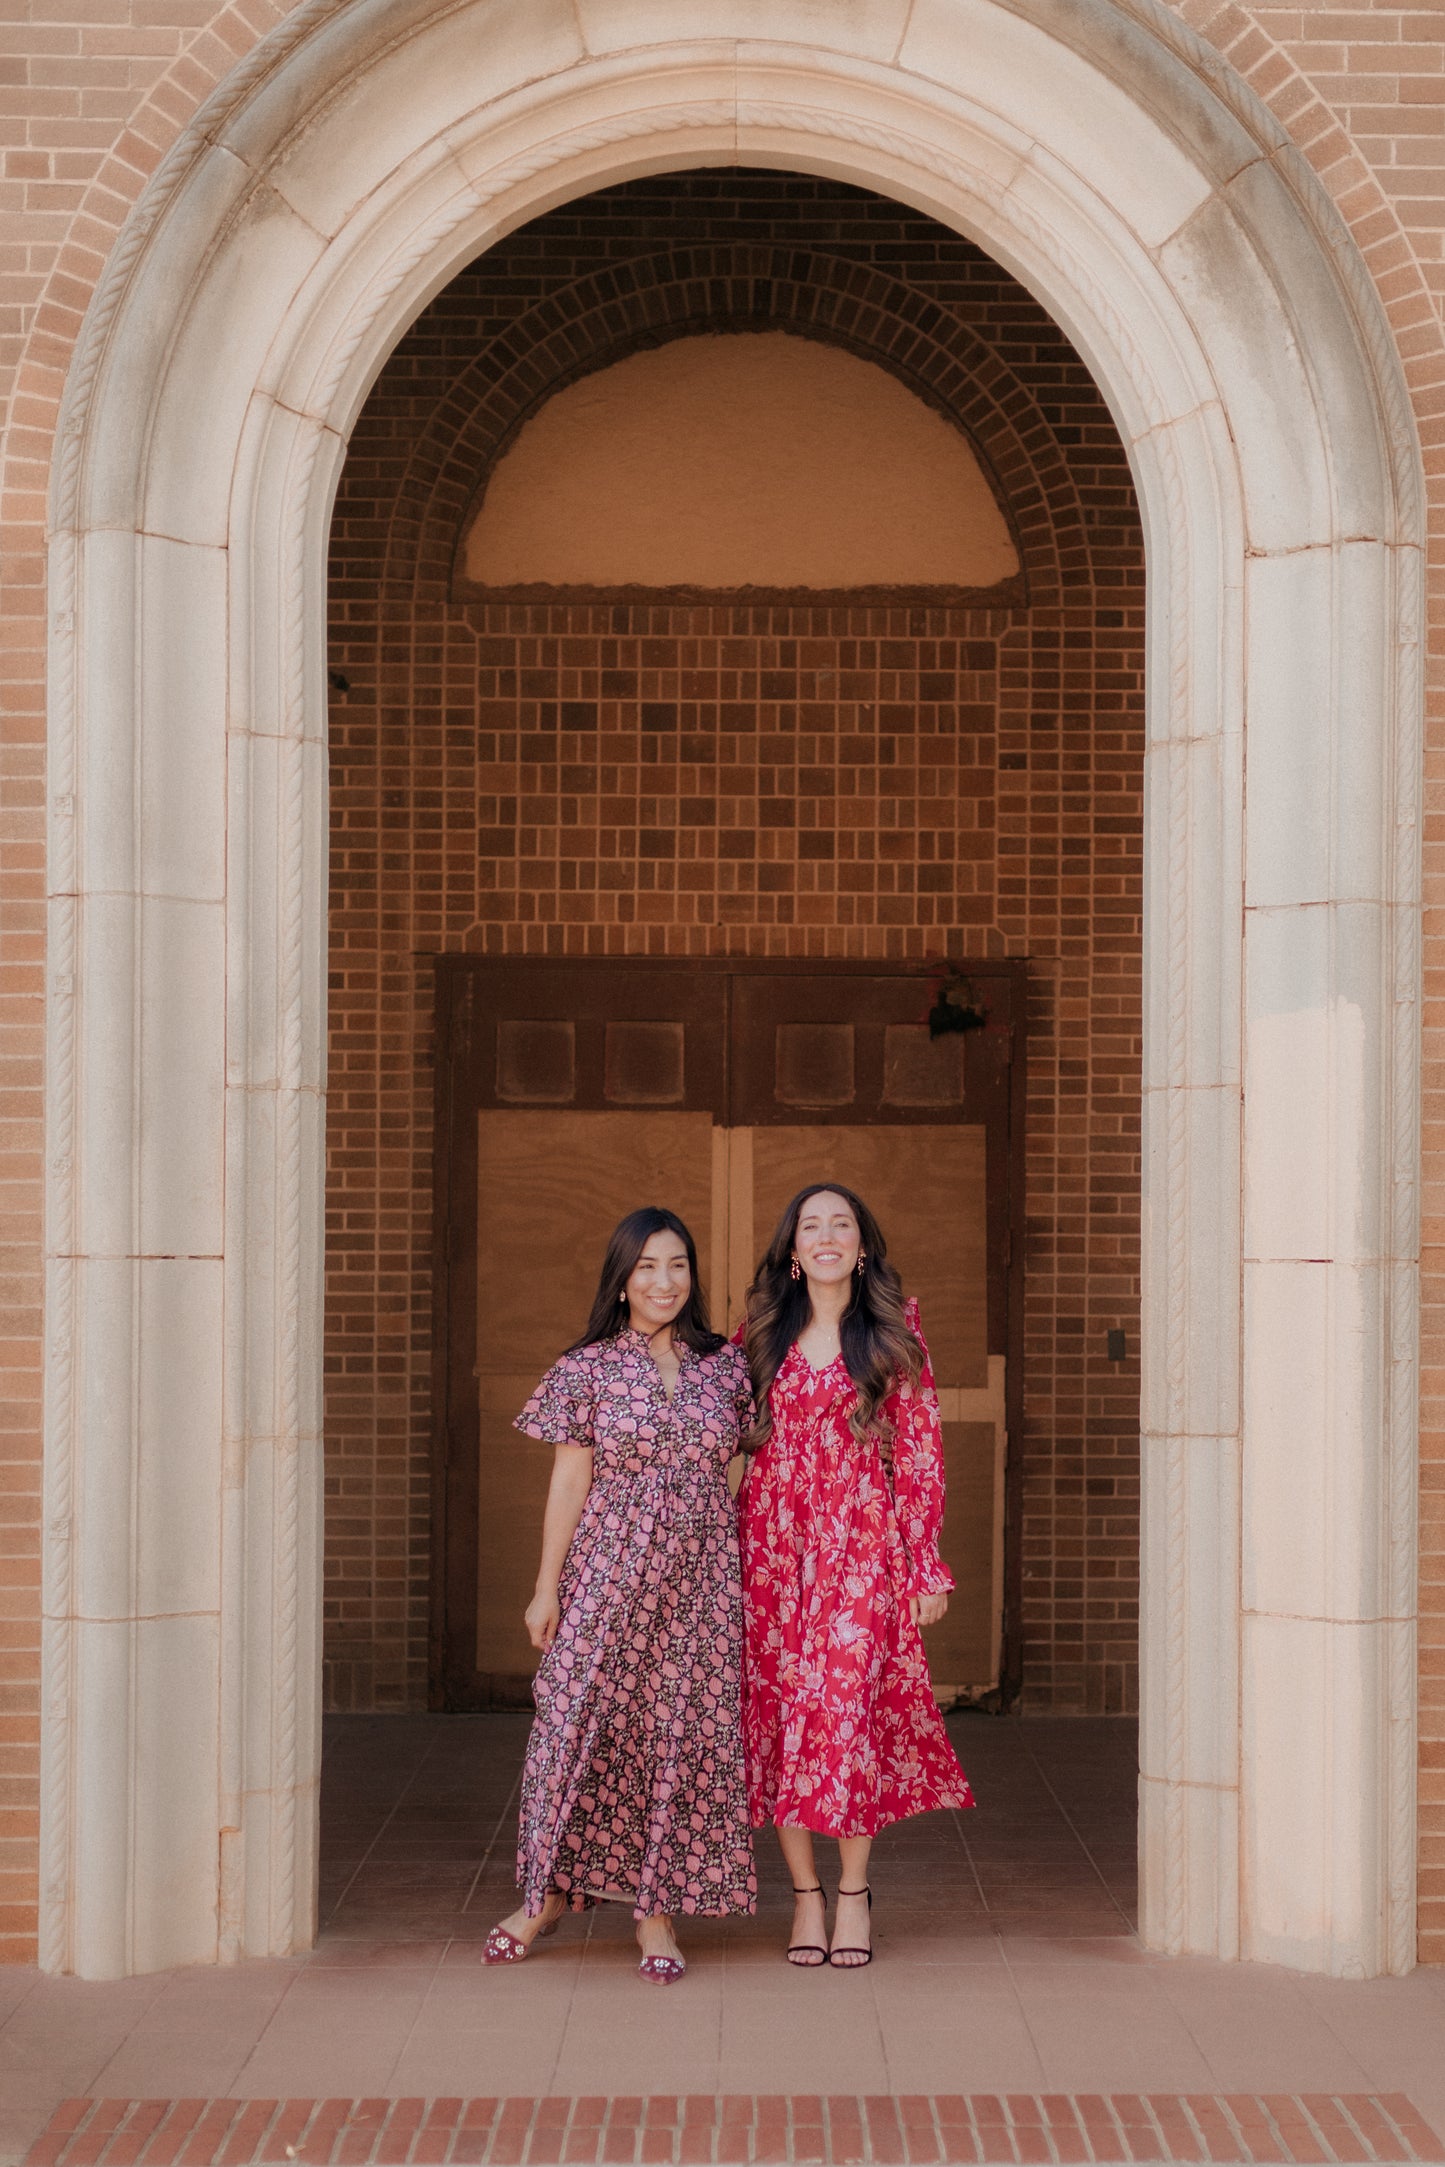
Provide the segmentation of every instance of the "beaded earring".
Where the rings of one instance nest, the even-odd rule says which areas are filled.
[[[795,1283],[801,1278],[801,1270],[799,1262],[795,1255],[792,1259],[790,1267],[790,1276]]]

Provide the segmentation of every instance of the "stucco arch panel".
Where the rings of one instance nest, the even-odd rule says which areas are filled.
[[[412,184],[404,200],[377,206],[364,231],[332,244],[294,300],[291,317],[281,325],[259,382],[279,406],[315,417],[345,440],[387,352],[426,304],[470,261],[510,230],[596,185],[726,161],[735,157],[735,133],[715,102],[664,109],[675,116],[680,135],[672,152],[645,147],[641,117],[579,153],[554,139],[520,171],[516,157],[457,186],[455,166],[422,158],[412,162]]]
[[[75,910],[76,1000],[63,1055],[72,1066],[78,1118],[68,1139],[76,1179],[73,1220],[56,1231],[55,1250],[71,1261],[132,1255],[138,1247],[132,1186],[106,1181],[105,1170],[118,1162],[132,1167],[135,1153],[136,977],[138,965],[138,912],[131,896],[92,894]],[[97,1359],[98,1341],[80,1349],[87,1360]]]
[[[1254,1435],[1244,1461],[1242,1598],[1245,1612],[1373,1626],[1380,1614],[1381,1529],[1374,1513],[1338,1509],[1336,1496],[1363,1500],[1375,1492],[1381,1440],[1377,1416],[1382,1381],[1376,1364],[1354,1360],[1354,1349],[1372,1344],[1385,1307],[1381,1266],[1369,1264],[1346,1276],[1320,1262],[1272,1260],[1246,1266],[1253,1319],[1245,1381],[1246,1426]],[[1272,1356],[1257,1353],[1271,1331],[1282,1335]],[[1293,1441],[1312,1439],[1308,1457],[1288,1448]]]
[[[734,127],[727,98],[737,59],[711,65],[703,54],[675,47],[649,56],[646,73],[617,66],[612,84],[574,73],[562,83],[535,84],[485,110],[454,117],[456,77],[446,69],[429,107],[427,80],[409,73],[407,105],[413,115],[425,112],[492,215],[451,247],[442,277],[429,261],[424,283],[406,284],[393,314],[400,329],[460,264],[518,221],[504,207],[514,158],[530,183],[549,162],[558,166],[553,187],[542,201],[529,186],[525,217],[598,182],[636,176],[650,167],[643,160],[618,161],[618,146],[664,121],[687,138],[682,163],[737,157],[886,188],[978,239],[1036,292],[1050,293],[1059,267],[1011,251],[1018,224],[1002,206],[1010,190],[1025,202],[1030,159],[1039,166],[1039,151],[1027,131],[962,99],[932,98],[928,136],[919,137],[920,107],[854,68],[845,84],[850,112],[839,135],[839,114],[809,110],[804,99],[817,88],[817,55],[794,68],[779,61],[776,46],[756,59]],[[1182,324],[1177,342],[1180,380],[1161,384],[1162,404],[1117,415],[1127,437],[1196,405],[1212,388],[1187,360],[1197,349]],[[1072,251],[1095,244],[1107,199],[1059,165],[1048,174],[1036,210],[1041,231],[1058,230],[1061,187],[1081,197]],[[371,148],[349,130],[339,150],[327,129],[327,153],[318,160],[338,194],[362,203],[375,194]],[[440,144],[433,142],[405,162],[427,195],[443,191]],[[328,116],[329,110],[306,128],[274,183],[290,201],[298,160]],[[1116,282],[1138,238],[1120,226],[1120,243],[1097,265],[1101,281]],[[261,379],[286,404],[309,405],[312,394],[275,366]],[[1133,148],[1146,172],[1170,146],[1151,126]],[[328,250],[312,280],[318,290],[332,291],[339,267]],[[382,250],[373,234],[360,290],[369,294]],[[414,201],[396,224],[413,246],[419,211]],[[356,248],[368,220],[364,211],[347,228],[347,248]],[[1119,400],[1118,373],[1100,372],[1106,395]],[[946,190],[918,187],[919,171],[933,171]],[[591,126],[599,138],[590,156],[575,147]],[[1055,298],[1051,303],[1075,338],[1085,338],[1083,327],[1067,321]],[[546,98],[546,127],[539,131],[539,103]],[[360,170],[348,181],[343,169],[353,162]],[[663,164],[678,166],[677,150]]]
[[[213,642],[193,635],[207,624],[225,637],[228,563],[222,550],[198,548],[153,533],[141,541],[139,571],[142,636],[146,649],[158,657],[140,727],[141,802],[139,812],[141,854],[159,892],[177,899],[220,904],[225,898],[225,739],[227,724],[226,677]],[[181,641],[169,639],[171,611],[188,623],[192,636]]]
[[[1245,1853],[1257,1857],[1278,1852],[1281,1866],[1268,1885],[1247,1876],[1243,1896],[1249,1927],[1249,1953],[1261,1961],[1293,1964],[1346,1977],[1365,1977],[1371,1968],[1367,1947],[1338,1948],[1320,1922],[1369,1903],[1381,1869],[1376,1799],[1359,1775],[1370,1754],[1369,1727],[1360,1717],[1390,1689],[1389,1631],[1381,1626],[1351,1627],[1313,1618],[1245,1616],[1243,1632],[1245,1681],[1241,1696],[1241,1743],[1246,1764],[1263,1750],[1278,1751],[1281,1765],[1318,1768],[1330,1791],[1320,1810],[1301,1823],[1298,1786],[1279,1779],[1254,1787],[1243,1805],[1242,1824]]]
[[[1238,1836],[1239,1731],[1238,1708],[1240,1663],[1238,1654],[1240,1465],[1237,1435],[1194,1434],[1186,1438],[1177,1472],[1191,1526],[1196,1529],[1183,1594],[1183,1630],[1189,1639],[1216,1646],[1221,1659],[1216,1669],[1192,1676],[1183,1729],[1177,1727],[1164,1665],[1155,1665],[1141,1694],[1140,1735],[1141,1807],[1159,1814],[1158,1828],[1176,1813],[1186,1825],[1179,1848],[1164,1844],[1142,1846],[1140,1866],[1151,1917],[1164,1918],[1178,1901],[1181,1881],[1194,1884],[1184,1903],[1190,1920],[1212,1921],[1218,1938],[1215,1954],[1238,1954],[1240,1926]],[[1157,1568],[1167,1556],[1176,1494],[1173,1483],[1153,1478],[1144,1483],[1143,1605],[1161,1624],[1173,1591],[1160,1582]],[[1142,1443],[1145,1470],[1162,1470],[1168,1463],[1172,1443],[1165,1433],[1146,1428]],[[1194,1101],[1190,1118],[1207,1125],[1221,1112],[1218,1099]],[[1192,1834],[1186,1822],[1203,1815]]]
[[[1324,284],[1312,300],[1307,351],[1286,281],[1272,249],[1261,254],[1259,224],[1274,232],[1287,223],[1279,177],[1260,168],[1261,184],[1245,195],[1243,182],[1213,200],[1161,250],[1161,263],[1211,356],[1234,431],[1251,546],[1264,551],[1327,542],[1336,532],[1336,513],[1348,534],[1393,537],[1393,479],[1378,436],[1343,444],[1333,431],[1325,451],[1320,414],[1343,412],[1368,365],[1337,288]],[[1276,335],[1260,342],[1248,335],[1247,325],[1268,323]]]
[[[137,718],[133,711],[132,685],[140,632],[132,589],[141,543],[133,529],[98,527],[77,544],[77,590],[87,603],[87,639],[93,643],[96,667],[87,674],[84,726],[78,741],[74,794],[63,814],[66,841],[73,856],[76,888],[82,893],[124,895],[134,892],[137,878],[137,839],[133,827]]]
[[[893,62],[909,16],[909,0],[798,0],[783,23],[769,0],[723,0],[715,7],[706,0],[638,0],[621,9],[610,0],[578,0],[577,13],[590,57],[641,51],[685,35],[733,41],[788,39],[800,48]]]
[[[253,390],[275,335],[272,321],[253,306],[257,280],[276,293],[296,294],[321,256],[324,242],[274,191],[260,185],[243,201],[214,255],[175,342],[160,396],[172,413],[182,404],[189,406],[186,459],[167,459],[159,442],[148,467],[144,517],[150,531],[217,546],[226,542],[236,447]]]
[[[1157,246],[1200,208],[1214,185],[1213,176],[1140,104],[1134,70],[1105,71],[1020,14],[977,5],[942,9],[926,0],[910,23],[900,62],[926,79],[952,76],[962,63],[973,102],[1014,119],[1019,83],[1035,85],[1028,111],[1029,133],[1116,209],[1149,249]],[[943,44],[949,47],[945,71]]]
[[[1000,0],[1005,21],[998,49],[1016,53],[1021,66],[1043,64],[1051,76],[1061,47],[1075,65],[1100,82],[1107,109],[1118,115],[1120,97],[1133,109],[1132,128],[1142,114],[1170,138],[1175,150],[1215,184],[1289,138],[1267,113],[1250,99],[1247,123],[1219,73],[1201,68],[1197,95],[1179,96],[1181,48],[1192,43],[1201,59],[1207,50],[1171,15],[1147,1],[1114,9],[1106,26],[1092,9],[1069,0]],[[979,66],[988,69],[993,36],[994,0],[915,0],[897,62],[926,81],[958,82],[960,47],[967,51],[970,86]],[[1058,141],[1081,148],[1086,167],[1095,155],[1077,112],[1064,116],[1067,134]],[[1140,189],[1140,175],[1123,175],[1127,201]],[[1017,96],[1016,82],[1008,88],[1007,103]],[[1040,139],[1056,140],[1042,129]]]
[[[60,944],[77,941],[77,990],[56,998],[55,1133],[85,1135],[113,1078],[129,1077],[140,1120],[113,1123],[114,1158],[57,1156],[51,1195],[59,1302],[85,1316],[105,1260],[71,1248],[96,1186],[122,1243],[167,1233],[198,1274],[224,1254],[226,1346],[193,1329],[227,1375],[226,1496],[218,1604],[178,1650],[165,1618],[80,1619],[73,1595],[113,1514],[52,1510],[70,1492],[121,1503],[135,1470],[93,1421],[95,1383],[139,1316],[133,1275],[81,1343],[52,1340],[47,1522],[46,1962],[98,1972],[302,1944],[311,1932],[315,1793],[324,806],[321,543],[342,439],[388,345],[425,299],[494,234],[596,181],[747,152],[894,191],[968,233],[1019,274],[1076,338],[1129,431],[1151,537],[1151,693],[1169,712],[1150,745],[1145,1399],[1162,1416],[1146,1450],[1145,1932],[1157,1946],[1271,1955],[1333,1971],[1409,1965],[1411,1807],[1407,1594],[1332,1522],[1309,1567],[1345,1612],[1340,1565],[1373,1583],[1344,1618],[1303,1627],[1269,1585],[1270,1617],[1247,1613],[1221,1565],[1237,1542],[1240,1457],[1293,1444],[1235,1406],[1240,1293],[1240,1100],[1228,1081],[1230,984],[1243,944],[1235,635],[1330,644],[1336,601],[1311,585],[1292,626],[1234,618],[1243,575],[1240,452],[1279,459],[1248,399],[1264,341],[1278,380],[1314,403],[1322,385],[1292,354],[1288,254],[1272,222],[1300,223],[1342,303],[1334,411],[1298,440],[1307,474],[1279,486],[1279,546],[1315,538],[1314,508],[1338,518],[1342,426],[1363,482],[1383,475],[1407,497],[1411,460],[1362,292],[1340,282],[1338,239],[1275,173],[1244,242],[1263,258],[1258,293],[1195,291],[1101,200],[1108,177],[1019,152],[1019,129],[965,104],[966,50],[913,51],[910,73],[859,58],[814,0],[688,0],[688,25],[748,22],[749,50],[626,52],[531,80],[387,171],[352,135],[335,145],[356,211],[307,271],[282,248],[259,265],[257,323],[228,396],[195,507],[180,486],[216,359],[164,299],[227,276],[238,161],[200,148],[148,248],[126,245],[96,305],[112,357],[94,400],[94,353],[80,355],[58,488],[62,530],[94,517],[132,536],[162,503],[229,544],[228,652],[246,654],[244,757],[231,762],[227,905],[159,895],[141,833],[116,838],[138,894],[71,893],[63,851],[54,906]],[[1337,998],[1336,961],[1361,994],[1390,1094],[1379,1137],[1362,1133],[1366,1101],[1338,1092],[1332,1158],[1358,1161],[1389,1240],[1389,1268],[1296,1257],[1264,1260],[1282,1279],[1306,1267],[1358,1330],[1334,1350],[1336,1400],[1378,1421],[1389,1347],[1388,1450],[1337,1455],[1335,1511],[1389,1522],[1392,1561],[1408,1516],[1411,1368],[1398,1308],[1413,1256],[1412,919],[1329,892],[1312,910],[1333,918],[1324,1001]],[[135,626],[136,666],[106,717],[115,774],[154,757],[125,702],[145,703],[159,639],[213,641],[172,599],[138,611],[135,554],[117,551],[77,593],[77,712],[89,732],[99,616]],[[1309,724],[1323,790],[1335,786],[1343,731],[1360,728],[1407,824],[1414,804],[1412,682],[1388,662],[1414,574],[1396,559],[1375,616],[1351,630],[1394,705],[1344,715],[1339,681]],[[1120,31],[1151,52],[1136,141],[1153,142],[1162,84],[1208,136],[1218,99],[1163,30],[1155,41],[1108,0],[1084,0],[1054,26],[1122,81]],[[161,1797],[149,1725],[163,1674],[174,1732],[191,1743],[189,1791]],[[1390,862],[1391,895],[1412,899],[1409,853],[1377,833],[1361,863]],[[1300,730],[1299,712],[1265,691],[1250,705],[1250,733]],[[586,20],[636,42],[641,18],[620,0],[585,0]],[[118,392],[147,417],[99,464]],[[1238,1676],[1246,1713],[1247,1783],[1222,1681]],[[167,1174],[159,1141],[185,1115],[190,1140]],[[1196,655],[1224,694],[1212,714],[1195,697]],[[343,34],[335,49],[343,74],[377,65]],[[283,147],[260,134],[247,153],[257,181]],[[880,12],[849,8],[837,18],[867,44]],[[68,774],[73,717],[61,698],[56,760]],[[313,159],[340,108],[316,96]],[[1006,101],[1023,124],[1040,88],[1032,76]],[[222,1139],[216,1114],[229,1036],[234,1050]],[[1214,405],[1229,429],[1173,430]],[[57,584],[69,593],[76,566],[62,531]],[[1299,1815],[1350,1782],[1349,1807]],[[411,94],[405,41],[384,56]],[[1271,1725],[1287,1677],[1294,1724]],[[137,1831],[128,1851],[116,1845],[117,1812]],[[944,18],[918,0],[917,36]]]
[[[469,135],[485,124],[486,110],[531,77],[554,82],[584,56],[569,0],[529,0],[525,12],[503,0],[482,0],[482,4],[437,11],[411,29],[405,39],[406,97],[398,97],[387,54],[368,70],[347,74],[318,110],[305,118],[278,162],[266,168],[277,190],[322,234],[334,236],[375,187],[377,176],[397,171],[417,148],[419,116],[424,116],[427,136],[442,136],[459,127]],[[354,139],[358,155],[337,157],[337,145]]]
[[[150,450],[155,390],[166,372],[177,331],[178,298],[198,291],[210,253],[254,185],[254,175],[232,156],[208,146],[201,150],[187,178],[184,212],[179,218],[169,200],[152,222],[144,200],[133,215],[134,237],[124,236],[115,254],[133,254],[134,262],[111,271],[112,286],[103,279],[91,312],[91,341],[68,379],[61,424],[62,455],[52,513],[53,529],[114,527],[128,533],[136,527],[136,507]],[[88,410],[103,406],[112,419],[103,435],[90,430],[66,448],[77,406]]]
[[[1260,785],[1247,804],[1248,904],[1255,909],[1338,899],[1386,904],[1391,898],[1391,869],[1387,849],[1389,779],[1369,755],[1392,699],[1388,658],[1351,640],[1349,628],[1388,607],[1395,580],[1416,574],[1413,552],[1396,553],[1375,542],[1346,541],[1336,545],[1251,560],[1246,571],[1250,609],[1279,623],[1326,612],[1338,630],[1333,640],[1306,654],[1293,652],[1280,643],[1258,643],[1251,651],[1247,696],[1251,710],[1289,719],[1251,758],[1252,778]],[[1311,727],[1319,716],[1332,713],[1351,718],[1323,784]]]
[[[1148,433],[1224,397],[1192,316],[1148,258],[1141,258],[1137,238],[1108,203],[1075,173],[1034,144],[994,217],[984,225],[983,245],[1044,301],[1092,370],[1134,462],[1136,486],[1143,486],[1150,459],[1134,457],[1132,447]],[[1214,486],[1241,489],[1242,481],[1233,458]]]
[[[1232,485],[1233,444],[1227,416],[1217,397],[1212,397],[1188,414],[1160,425],[1161,445],[1151,446],[1152,431],[1144,432],[1129,449],[1134,466],[1155,465],[1171,478],[1168,486],[1140,496],[1148,562],[1162,562],[1179,517],[1169,498],[1209,505],[1209,518],[1194,523],[1186,562],[1175,570],[1181,601],[1187,596],[1188,620],[1198,631],[1192,642],[1187,682],[1177,682],[1178,655],[1166,640],[1154,641],[1149,650],[1145,737],[1151,753],[1172,738],[1222,737],[1237,749],[1245,723],[1241,665],[1245,633],[1243,609],[1244,521],[1239,491]],[[1191,1046],[1191,1073],[1204,1073],[1214,1055],[1197,1039]],[[1237,1018],[1234,988],[1224,1006]],[[1199,1030],[1202,1008],[1193,1011],[1191,1029]]]

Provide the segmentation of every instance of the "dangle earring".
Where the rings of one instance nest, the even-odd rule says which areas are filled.
[[[864,1276],[866,1261],[866,1252],[860,1251],[856,1267],[857,1273],[860,1278]]]
[[[791,1279],[795,1282],[799,1281],[801,1277],[801,1268],[798,1260],[795,1255],[791,1260],[790,1271]]]

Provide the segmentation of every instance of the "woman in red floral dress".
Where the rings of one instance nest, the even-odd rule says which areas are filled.
[[[632,1904],[645,1978],[670,1983],[686,1969],[671,1924],[676,1914],[713,1915],[753,1911],[755,1888],[741,1736],[741,1597],[735,1513],[726,1475],[754,1414],[743,1354],[709,1329],[690,1232],[672,1212],[648,1206],[624,1219],[611,1237],[591,1318],[582,1338],[547,1373],[517,1419],[517,1428],[556,1447],[536,1593],[525,1615],[530,1638],[544,1653],[534,1684],[536,1711],[523,1774],[518,1856],[523,1905],[489,1933],[486,1962],[517,1962],[572,1909],[608,1898]]]
[[[920,1629],[942,1618],[953,1581],[938,1552],[945,1489],[938,1402],[916,1303],[905,1300],[876,1221],[854,1192],[834,1185],[800,1191],[787,1208],[750,1290],[744,1337],[759,1415],[740,1499],[745,1649],[744,1731],[752,1823],[775,1822],[797,1898],[789,1961],[851,1969],[871,1961],[868,1859],[873,1838],[885,1825],[920,1812],[974,1803],[934,1702]],[[824,1945],[825,1901],[814,1862],[813,1837],[835,1836],[840,1848],[839,1906],[831,1947]]]

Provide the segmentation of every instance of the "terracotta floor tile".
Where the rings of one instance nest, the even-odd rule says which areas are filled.
[[[360,1968],[402,1968],[432,1970],[441,1962],[451,1945],[445,1937],[426,1941],[390,1940],[368,1940],[362,1937],[328,1936],[319,1944],[311,1960],[311,1969]]]
[[[1023,2020],[1003,2017],[980,2020],[963,2038],[921,2032],[890,2046],[888,2065],[890,2078],[900,2089],[917,2090],[929,2076],[943,2074],[948,2082],[970,2089],[993,2085],[1012,2090],[1040,2090],[1045,2083],[1044,2068]]]
[[[1199,2089],[1256,2092],[1317,2090],[1368,2091],[1375,2088],[1370,2069],[1357,2056],[1353,2026],[1336,2028],[1316,2014],[1290,1974],[1271,1967],[1241,1967],[1237,1978],[1222,1976],[1226,1967],[1193,1965],[1186,1971],[1157,1972],[1151,1967],[1148,1976],[1188,2028],[1211,2072],[1210,2082]]]
[[[1097,2088],[1123,2092],[1151,2089],[1174,2092],[1213,2089],[1211,2065],[1183,2020],[1151,1990],[1128,1995],[1110,1994],[1093,1985],[1088,1993],[1060,1992],[1021,1977],[1019,1991],[1023,2015],[1047,2073],[1048,2088],[1070,2093]]]

